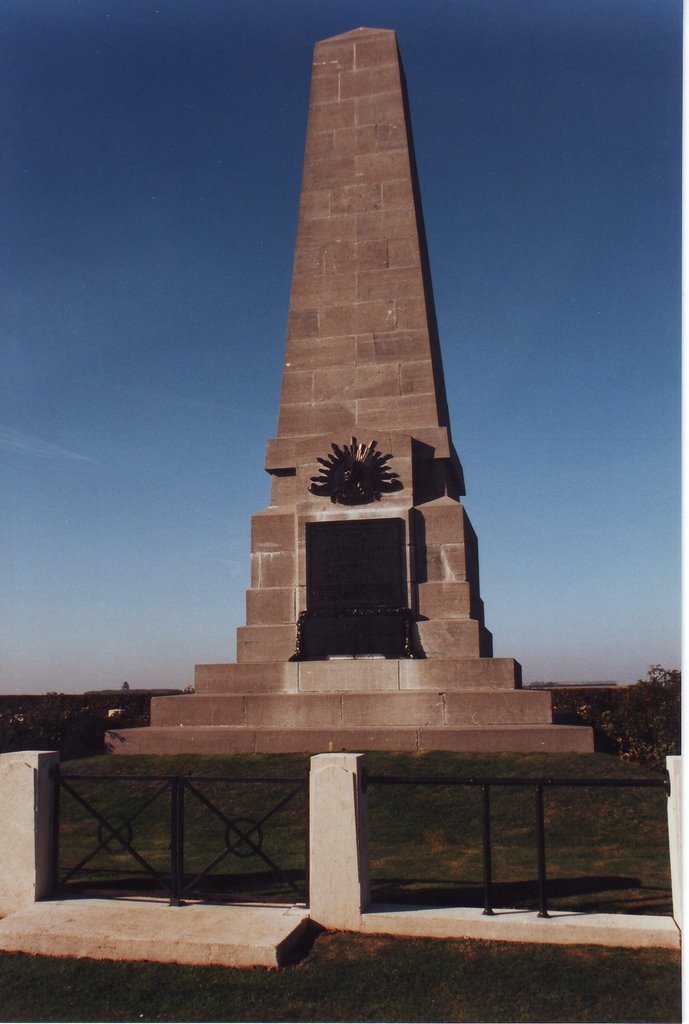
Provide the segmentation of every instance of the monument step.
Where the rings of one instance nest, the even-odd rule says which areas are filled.
[[[244,726],[254,728],[287,728],[387,726],[473,726],[551,724],[551,694],[543,691],[409,691],[373,692],[209,695],[197,694],[153,698],[151,705],[151,726]]]
[[[260,753],[313,753],[339,751],[363,752],[373,750],[405,751],[424,750],[442,750],[460,752],[593,752],[593,733],[588,727],[553,725],[504,725],[500,726],[455,728],[449,727],[412,727],[310,728],[276,729],[235,726],[155,727],[106,732],[106,747],[110,753],[156,755],[186,753],[211,754]]]
[[[521,687],[521,666],[512,658],[392,659],[358,658],[343,658],[319,661],[210,664],[197,665],[195,675],[196,693],[253,693],[406,690],[513,690]]]

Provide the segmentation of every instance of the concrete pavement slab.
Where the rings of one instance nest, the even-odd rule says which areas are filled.
[[[680,932],[672,917],[641,915],[552,912],[548,918],[539,918],[536,912],[505,909],[495,910],[493,915],[486,915],[478,908],[452,908],[383,904],[371,904],[361,916],[361,925],[357,930],[365,933],[423,937],[484,939],[496,941],[561,944],[587,944],[636,948],[653,947],[680,949]]]
[[[184,964],[238,967],[276,967],[289,961],[294,950],[305,938],[309,917],[307,908],[297,905],[239,905],[190,903],[173,908],[164,900],[120,899],[85,899],[42,901],[0,919],[0,950],[44,955],[114,960],[169,962]]]

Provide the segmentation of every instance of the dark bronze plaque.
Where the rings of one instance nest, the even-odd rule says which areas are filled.
[[[375,655],[390,658],[411,657],[410,636],[410,613],[405,609],[358,613],[342,613],[338,615],[306,611],[300,616],[299,627],[298,658],[321,659],[337,656],[356,656]]]
[[[342,611],[403,608],[407,606],[404,565],[405,540],[403,519],[385,518],[337,522],[307,523],[306,528],[307,606],[309,611],[338,613]]]

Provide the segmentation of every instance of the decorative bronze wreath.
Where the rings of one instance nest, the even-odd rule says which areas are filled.
[[[341,448],[335,443],[331,444],[333,451],[326,459],[317,458],[323,468],[317,476],[311,477],[310,492],[319,496],[329,496],[332,502],[348,505],[366,504],[380,499],[382,494],[400,490],[403,486],[397,473],[392,472],[386,464],[393,455],[383,455],[376,450],[377,444],[376,440],[359,444],[353,436],[351,443]]]

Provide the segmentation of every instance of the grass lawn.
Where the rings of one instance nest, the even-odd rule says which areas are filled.
[[[665,795],[662,789],[545,789],[547,891],[550,909],[669,914],[671,902]],[[368,789],[372,899],[379,901],[482,906],[481,790],[442,786],[385,786],[373,782]],[[185,798],[185,867],[189,881],[209,864],[215,864],[200,886],[206,893],[228,893],[238,899],[266,898],[293,901],[303,889],[305,878],[304,792],[288,784],[200,783]],[[170,873],[170,792],[163,782],[88,782],[88,775],[106,774],[112,779],[122,775],[254,776],[304,778],[309,759],[303,755],[240,755],[221,757],[178,755],[166,757],[101,757],[64,763],[63,773],[80,775],[79,790],[97,810],[127,838],[163,878]],[[419,754],[370,753],[367,758],[368,774],[390,776],[640,778],[650,775],[609,755],[494,754],[470,755],[436,752]],[[537,907],[534,788],[495,788],[491,796],[494,906]],[[141,867],[101,825],[99,848],[97,820],[69,794],[62,793],[61,874],[97,851],[68,882],[123,890],[130,887]],[[252,843],[283,872],[276,882],[265,860],[252,854]],[[270,810],[282,800],[288,801],[274,814]],[[263,821],[259,834],[251,823]]]
[[[20,954],[0,954],[0,1020],[9,1021],[448,1021],[465,1022],[673,1022],[681,1020],[679,953],[660,950],[637,950],[497,943],[479,941],[406,939],[335,933],[320,935],[307,959],[297,966],[279,970],[248,970],[33,957]]]

